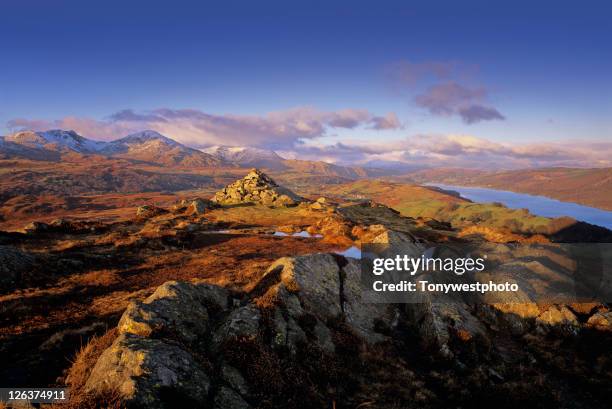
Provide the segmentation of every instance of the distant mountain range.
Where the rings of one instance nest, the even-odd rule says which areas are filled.
[[[86,138],[73,131],[52,130],[42,132],[24,131],[0,138],[0,206],[13,200],[18,204],[25,196],[71,196],[94,193],[117,192],[123,193],[217,189],[245,172],[244,168],[261,167],[292,187],[343,183],[380,174],[378,170],[339,166],[323,162],[295,160],[287,160],[271,151],[247,147],[216,147],[205,152],[188,147],[154,131],[143,131],[109,142],[94,141]]]
[[[387,169],[381,169],[373,167],[349,166],[343,166],[320,161],[314,161],[294,159],[285,159],[272,150],[268,150],[251,147],[214,146],[203,150],[203,151],[217,157],[218,159],[233,163],[241,167],[255,167],[288,174],[292,174],[293,179],[306,175],[316,175],[325,177],[352,180],[370,177],[374,177],[398,173]]]
[[[56,130],[38,132],[30,131],[18,132],[0,139],[0,159],[25,159],[57,162],[68,157],[72,160],[78,160],[80,155],[85,157],[93,155],[167,167],[200,168],[255,167],[278,172],[286,172],[297,177],[312,175],[340,179],[356,179],[390,174],[388,170],[369,168],[342,166],[316,161],[285,159],[273,151],[252,147],[215,146],[200,150],[188,147],[155,131],[148,130],[132,134],[110,142],[95,141],[84,137],[73,131]]]
[[[406,164],[377,162],[362,166],[344,166],[318,161],[286,159],[271,150],[249,147],[215,146],[201,150],[191,148],[150,129],[109,142],[95,141],[82,136],[73,131],[50,130],[41,132],[23,131],[0,138],[0,159],[40,161],[35,167],[29,162],[8,163],[9,170],[0,182],[0,197],[39,192],[65,192],[162,190],[192,189],[221,182],[222,176],[239,172],[241,168],[263,168],[292,189],[350,182],[359,179],[384,177],[397,182],[414,183],[438,182],[451,185],[478,186],[546,196],[557,199],[612,210],[612,168],[578,169],[563,168],[504,171],[491,171],[467,169],[415,169]]]
[[[0,157],[7,158],[20,158],[38,160],[59,161],[65,154],[95,155],[132,160],[160,165],[175,166],[208,167],[216,167],[230,164],[212,155],[190,148],[160,134],[150,130],[139,132],[111,142],[93,141],[82,136],[73,131],[54,130],[39,132],[23,131],[4,137],[0,142]]]

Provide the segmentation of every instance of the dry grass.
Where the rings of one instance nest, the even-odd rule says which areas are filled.
[[[113,328],[101,336],[95,336],[77,352],[66,377],[66,385],[69,389],[69,398],[68,402],[49,404],[43,404],[39,407],[46,409],[121,409],[126,407],[122,401],[118,391],[105,391],[99,394],[94,395],[85,393],[84,388],[86,382],[95,363],[104,350],[109,347],[117,336],[117,329]],[[13,407],[1,402],[0,403],[0,409],[9,409]],[[22,404],[19,408],[26,408],[35,407],[28,404]]]
[[[75,356],[74,360],[66,378],[66,383],[73,391],[82,389],[95,363],[104,350],[109,347],[118,335],[117,329],[113,328],[101,336],[94,336],[86,345],[82,346]]]
[[[66,384],[70,389],[70,402],[67,404],[61,404],[62,409],[96,407],[102,406],[91,406],[92,397],[84,393],[84,387],[93,367],[100,356],[112,343],[118,335],[117,329],[113,328],[101,336],[95,336],[77,352],[66,377]],[[108,396],[98,397],[94,400],[98,403],[105,402],[109,404],[119,403],[118,394],[109,392]],[[107,407],[121,407],[116,405]]]

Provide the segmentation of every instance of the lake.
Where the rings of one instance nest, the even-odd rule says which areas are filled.
[[[612,212],[573,203],[560,201],[545,197],[500,190],[485,188],[457,186],[433,183],[427,185],[458,192],[463,197],[475,202],[483,203],[492,202],[498,202],[503,204],[510,208],[526,208],[533,214],[548,217],[555,217],[568,216],[577,220],[604,227],[612,230]]]

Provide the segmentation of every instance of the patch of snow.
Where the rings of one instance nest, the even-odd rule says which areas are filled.
[[[50,145],[62,149],[67,149],[81,153],[91,153],[96,152],[102,149],[106,146],[106,142],[93,141],[82,136],[71,130],[70,131],[60,130],[51,130],[39,132],[27,131],[21,131],[9,136],[6,140],[19,145],[25,146],[29,148],[42,149]]]
[[[259,148],[244,146],[233,147],[229,146],[218,145],[207,148],[201,150],[204,152],[225,160],[231,162],[240,163],[251,163],[261,161],[280,161],[284,159],[273,151]]]
[[[306,231],[302,231],[294,233],[291,234],[279,231],[275,231],[273,235],[275,236],[288,237],[286,236],[295,237],[316,238],[321,238],[324,237],[320,234],[310,234],[310,233]]]

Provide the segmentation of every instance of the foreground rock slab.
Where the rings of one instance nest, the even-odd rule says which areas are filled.
[[[609,353],[592,343],[591,339],[609,340],[610,314],[604,305],[591,306],[580,314],[577,306],[556,305],[535,307],[529,304],[512,304],[514,308],[505,312],[500,305],[439,304],[429,300],[416,304],[378,304],[362,299],[359,260],[323,253],[276,259],[248,294],[233,294],[225,289],[207,284],[170,281],[162,285],[146,300],[130,304],[119,321],[117,338],[98,358],[87,379],[85,390],[95,396],[113,390],[129,408],[208,407],[220,409],[294,407],[298,408],[327,407],[332,401],[343,407],[356,407],[373,401],[376,408],[403,407],[440,407],[449,402],[455,407],[470,407],[468,403],[487,398],[489,403],[511,395],[514,399],[541,407],[544,402],[562,402],[552,392],[538,385],[542,377],[555,376],[555,382],[568,382],[580,373],[593,394],[603,386],[601,379],[609,379]],[[403,233],[383,232],[378,241],[391,245],[409,245],[415,248],[423,244]],[[568,349],[555,338],[570,346],[577,342],[590,343],[580,347],[599,357],[591,370],[577,350]],[[518,314],[520,305],[530,313]],[[521,332],[515,331],[516,323],[521,323]],[[582,403],[591,401],[581,396]]]

